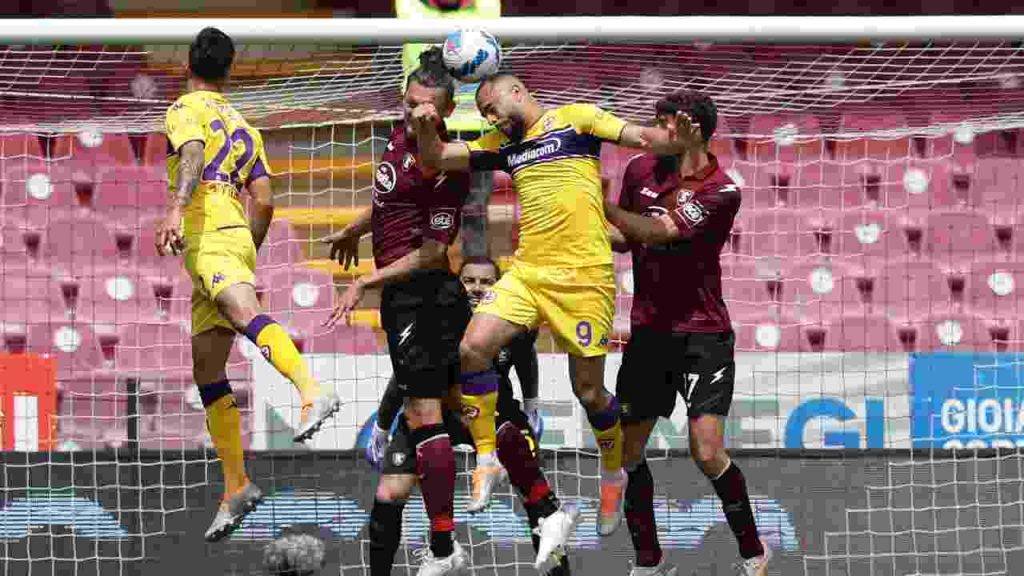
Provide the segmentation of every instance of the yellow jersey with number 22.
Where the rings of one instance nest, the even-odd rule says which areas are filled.
[[[220,229],[248,226],[245,210],[239,198],[240,190],[254,179],[271,175],[261,135],[232,107],[223,94],[209,91],[194,91],[182,96],[167,109],[165,126],[169,144],[168,179],[171,190],[176,190],[180,148],[187,142],[197,140],[204,143],[204,161],[200,182],[184,212],[183,233],[187,236]]]

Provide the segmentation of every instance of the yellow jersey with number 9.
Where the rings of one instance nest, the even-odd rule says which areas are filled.
[[[247,216],[239,197],[242,188],[254,179],[271,176],[261,136],[230,104],[222,94],[209,91],[195,91],[182,96],[167,109],[165,126],[169,144],[167,168],[169,185],[172,192],[176,191],[181,146],[190,141],[201,141],[204,145],[204,160],[199,183],[183,213],[183,233],[187,236],[227,228],[248,226]]]
[[[626,123],[591,104],[571,104],[548,110],[526,133],[521,142],[512,142],[500,131],[491,132],[467,144],[470,151],[470,167],[475,170],[501,169],[511,174],[521,208],[519,221],[520,239],[516,259],[526,264],[569,268],[609,264],[613,261],[603,206],[603,195],[600,171],[600,151],[602,141],[617,142]]]

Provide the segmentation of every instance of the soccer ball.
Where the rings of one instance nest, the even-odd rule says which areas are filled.
[[[463,82],[476,82],[496,73],[500,67],[502,55],[499,43],[492,35],[485,31],[472,29],[463,29],[453,32],[447,36],[443,45],[443,59],[445,65],[453,76]]]

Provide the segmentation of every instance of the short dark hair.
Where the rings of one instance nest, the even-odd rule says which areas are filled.
[[[498,72],[481,80],[477,87],[474,97],[478,98],[481,91],[485,86],[493,84],[501,80],[511,79],[518,80],[518,79],[514,74],[507,72]]]
[[[449,101],[453,101],[455,88],[454,80],[445,65],[443,59],[443,54],[440,47],[435,46],[428,49],[419,55],[419,66],[407,77],[407,84],[414,82],[428,88],[443,88]]]
[[[500,277],[502,272],[500,267],[495,260],[487,256],[472,256],[464,259],[459,268],[457,275],[461,277],[464,268],[468,265],[489,265],[493,267],[496,277]]]
[[[200,31],[190,46],[189,55],[189,66],[191,74],[201,79],[209,81],[222,81],[228,76],[235,54],[235,48],[232,39],[218,28],[208,27]]]
[[[668,114],[685,113],[689,115],[691,119],[699,124],[702,138],[706,144],[709,141],[715,131],[717,124],[717,110],[716,106],[711,98],[699,92],[691,90],[680,90],[669,94],[656,103],[655,108],[657,114]]]

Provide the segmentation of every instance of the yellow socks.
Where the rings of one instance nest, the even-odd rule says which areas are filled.
[[[222,462],[226,494],[234,494],[247,483],[241,437],[240,414],[228,380],[224,380],[210,384],[199,386],[200,395],[207,414],[207,426],[217,453]]]
[[[257,345],[265,358],[284,376],[294,384],[304,402],[310,401],[320,395],[321,391],[320,386],[310,375],[304,359],[285,329],[267,315],[257,315],[247,326],[244,333],[251,341]]]
[[[474,441],[478,459],[482,457],[486,459],[496,452],[496,415],[498,392],[498,374],[492,369],[479,372],[463,373],[460,378],[462,395],[463,414],[469,418],[468,427]]]

